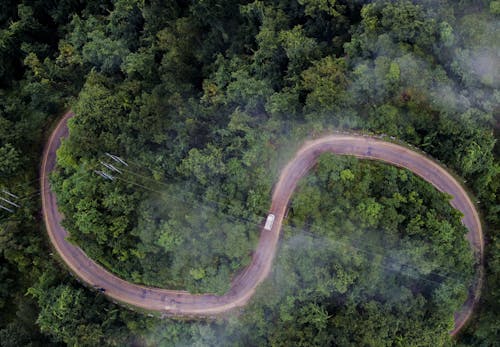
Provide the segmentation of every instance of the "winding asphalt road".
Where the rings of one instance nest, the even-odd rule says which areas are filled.
[[[231,287],[227,293],[221,296],[209,294],[191,294],[186,291],[179,291],[148,287],[134,284],[123,280],[109,272],[92,260],[80,248],[66,241],[68,233],[61,225],[62,217],[57,208],[56,196],[49,188],[48,176],[56,164],[56,150],[60,145],[61,139],[68,136],[67,120],[75,115],[70,112],[61,119],[52,133],[45,147],[41,169],[42,208],[47,231],[54,248],[73,273],[89,285],[106,288],[105,294],[111,298],[140,308],[162,312],[168,315],[183,316],[210,316],[222,313],[245,305],[253,295],[257,287],[269,274],[276,251],[283,219],[290,199],[298,182],[315,164],[320,154],[330,152],[340,155],[349,155],[364,159],[376,160],[408,169],[429,182],[439,190],[454,196],[450,204],[464,214],[462,221],[469,231],[467,237],[474,251],[478,261],[477,276],[470,289],[468,299],[460,311],[455,314],[455,328],[449,333],[454,336],[468,320],[478,300],[482,283],[483,239],[481,224],[477,211],[463,187],[444,169],[440,165],[420,154],[407,148],[371,137],[335,134],[306,142],[282,171],[274,190],[270,212],[276,216],[272,231],[267,231],[262,228],[259,242],[249,266],[232,280]]]

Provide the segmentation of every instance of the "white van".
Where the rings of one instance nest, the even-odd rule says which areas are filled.
[[[271,231],[272,229],[273,224],[275,219],[275,215],[273,214],[269,214],[266,221],[264,228],[266,230]]]

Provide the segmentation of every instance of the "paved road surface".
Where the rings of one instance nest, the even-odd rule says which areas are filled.
[[[478,299],[482,281],[483,238],[481,224],[476,209],[461,185],[442,167],[420,154],[402,146],[369,137],[336,134],[306,142],[282,171],[273,193],[271,207],[269,213],[274,213],[276,217],[271,231],[262,230],[259,242],[249,266],[232,280],[231,289],[224,295],[220,296],[209,294],[191,294],[185,291],[168,290],[137,285],[123,280],[112,274],[92,260],[79,248],[66,241],[68,233],[61,225],[62,217],[58,211],[56,197],[49,188],[48,175],[54,169],[56,161],[56,151],[60,144],[60,140],[68,135],[67,120],[74,115],[68,112],[60,121],[50,137],[44,151],[41,172],[42,207],[46,226],[51,242],[60,256],[74,274],[91,286],[106,288],[105,294],[111,298],[131,305],[149,310],[159,311],[169,315],[188,316],[209,316],[219,314],[245,305],[253,295],[257,287],[269,274],[277,248],[282,222],[286,212],[288,202],[298,182],[315,164],[319,155],[324,152],[330,152],[341,155],[350,155],[365,159],[375,160],[406,168],[432,184],[438,189],[453,196],[452,205],[463,213],[463,222],[469,231],[467,237],[476,254],[479,263],[476,279],[470,290],[468,299],[460,311],[455,314],[455,328],[449,333],[454,336],[468,320]]]

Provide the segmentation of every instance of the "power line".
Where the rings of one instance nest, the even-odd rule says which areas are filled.
[[[419,272],[419,268],[408,264],[394,261],[394,258],[388,256],[384,253],[378,252],[357,247],[344,241],[337,240],[333,240],[330,238],[325,238],[330,242],[349,247],[351,248],[369,255],[374,255],[381,256],[386,259],[388,259],[400,265],[404,266],[417,272]],[[261,227],[261,223],[256,223],[248,219],[241,217],[231,216],[224,213],[220,213],[226,217],[235,221],[241,222],[255,226]],[[118,179],[145,189],[159,194],[163,196],[163,192],[153,189],[137,183],[126,180],[122,178],[118,178]],[[310,236],[314,235],[314,237],[318,239],[320,238],[324,239],[325,237],[320,236],[305,230],[289,225],[286,226],[300,233],[306,234]],[[433,275],[454,281],[463,285],[458,278],[447,275],[440,274],[433,271],[425,275]],[[405,274],[405,272],[400,270],[396,270],[392,267],[380,265],[382,267],[390,271],[396,271]],[[423,277],[417,277],[420,279],[434,283],[440,284],[443,283]],[[185,199],[178,196],[173,196],[173,198],[179,201],[180,200],[187,202]],[[417,276],[411,276],[415,278]],[[197,203],[200,204],[199,200]]]
[[[410,269],[415,270],[419,272],[420,269],[416,266],[411,265],[407,263],[399,261],[393,257],[384,253],[364,248],[357,247],[348,242],[348,240],[344,241],[327,237],[313,233],[309,231],[292,226],[288,225],[284,226],[285,227],[291,228],[302,234],[306,235],[314,239],[325,241],[325,240],[329,242],[344,246],[346,248],[350,248],[364,253],[368,255],[372,255],[381,256],[384,260],[388,260],[397,265],[404,266]],[[448,279],[453,280],[458,282],[458,278],[454,276],[445,275],[434,272],[436,271],[432,271],[428,273],[422,275],[433,275],[438,276],[444,279]],[[397,272],[401,272],[402,271],[393,268],[385,267],[386,269]],[[424,278],[419,276],[418,278],[431,281],[437,283],[442,283],[436,281]],[[460,273],[454,272],[450,272],[453,273],[458,274]]]
[[[171,185],[154,179],[154,178],[139,174],[130,170],[121,167],[120,169],[113,166],[116,170],[113,169],[111,164],[105,165],[101,160],[101,164],[112,171],[122,170],[138,177],[152,181],[156,184],[167,187],[170,189]],[[263,218],[258,217],[253,220],[247,218],[232,216],[220,211],[218,213],[223,215],[229,219],[251,225],[261,227],[261,219]],[[385,254],[360,248],[348,243],[337,240],[327,239],[331,241],[346,246],[371,255],[381,255],[388,258]],[[165,193],[138,183],[130,181],[120,177],[116,177],[116,179],[132,184],[152,192],[159,193],[162,197]],[[40,190],[24,197],[20,197],[18,201],[22,201],[29,198],[40,194],[51,189],[49,185],[44,190]],[[200,197],[201,199],[227,208],[233,206],[205,197]],[[304,233],[315,236],[317,238],[318,236],[304,229],[300,229],[294,226],[288,225],[286,226],[300,233]],[[88,172],[81,172],[83,173],[72,175],[73,178],[78,175],[76,179],[72,182],[77,182],[85,177],[89,177]],[[193,203],[193,201],[186,201],[186,198],[179,195],[174,195],[169,198],[173,197],[179,201],[181,200],[187,203]],[[457,280],[457,278],[432,272],[427,275],[431,274],[445,278]],[[418,268],[400,262],[399,265],[403,265],[418,271]],[[245,203],[235,198],[231,198],[225,194],[220,194],[227,198]],[[128,166],[123,159],[120,163]],[[395,270],[392,268],[384,267],[387,269],[393,271]],[[431,280],[430,281],[437,283],[442,283]],[[118,156],[109,155],[114,157],[119,158]],[[128,163],[133,161],[127,159]],[[255,214],[251,213],[253,216],[257,216]],[[82,164],[79,168],[83,168]],[[147,168],[148,170],[152,171],[151,169]],[[201,205],[199,201],[196,202]],[[430,279],[420,278],[426,280]],[[310,227],[313,225],[307,225]]]
[[[43,189],[39,188],[34,190],[33,192],[23,196],[20,196],[17,201],[23,201],[27,199],[31,198],[35,196],[40,195],[45,192],[47,192],[51,190],[50,184]],[[77,173],[71,176],[73,177],[71,178],[76,177],[73,182],[77,182],[79,181],[83,178],[89,176],[87,172],[80,172],[82,173]]]
[[[169,185],[162,182],[159,182],[150,177],[138,174],[124,168],[123,170],[132,174],[133,175],[154,181],[156,183],[164,186],[169,187]],[[216,204],[222,206],[229,207],[229,205],[215,200],[204,197],[201,198],[205,200]],[[259,225],[261,224],[257,221],[261,219],[257,215],[255,221],[252,221],[245,217],[245,221]],[[314,225],[307,223],[304,225],[308,230]],[[293,228],[296,230],[300,230],[301,232],[305,232],[305,229],[298,229],[290,225],[287,225],[291,228]],[[447,271],[458,275],[462,275],[459,273],[451,270]],[[153,190],[142,185],[139,186],[149,190],[154,191]],[[434,273],[435,275],[443,277],[444,276],[446,277],[446,275],[441,275],[441,274]],[[363,251],[363,248],[357,248],[358,250]],[[401,263],[401,265],[409,266],[407,264]],[[349,244],[350,247],[355,247],[353,246]],[[380,255],[383,253],[377,253]],[[229,217],[231,216],[225,214]],[[225,196],[230,198],[227,195]],[[158,192],[160,191],[155,191]]]
[[[124,172],[130,173],[130,174],[153,182],[156,184],[167,187],[167,188],[171,188],[170,184],[155,180],[154,178],[143,175],[137,173],[127,169],[121,168]],[[241,200],[235,197],[231,197],[226,194],[221,192],[222,191],[218,191],[218,194],[224,197],[233,201],[237,201],[245,205],[247,201]],[[232,205],[222,203],[221,201],[217,201],[204,196],[203,199],[225,207],[232,207]],[[265,212],[263,209],[259,209],[258,213],[267,214],[267,209]],[[197,195],[200,197],[198,193]],[[177,183],[179,182],[178,180]]]
[[[251,223],[260,226],[261,224],[260,220],[263,218],[256,216],[256,219],[253,221],[247,218],[231,216],[225,213],[219,212],[225,215],[225,216],[234,220],[243,221],[246,223]],[[152,178],[139,174],[127,169],[122,169],[130,174],[150,180],[157,184],[170,188],[169,185],[162,182],[159,182]],[[159,191],[127,180],[121,179],[122,180],[134,184],[150,191],[158,193],[163,194],[163,193]],[[204,197],[200,197],[205,200],[216,204],[220,206],[230,207],[230,206],[219,201],[217,201]],[[364,249],[355,247],[351,244],[344,243],[344,245],[355,248],[360,251],[368,252]],[[299,229],[288,224],[289,227],[299,231],[300,232],[307,232],[303,229]],[[433,272],[432,274],[443,277],[453,278],[451,277]],[[376,253],[370,250],[371,254],[383,255],[387,258],[384,253]],[[312,224],[306,224],[305,226],[309,228],[312,227]],[[403,263],[400,264],[405,266],[410,267],[410,265]],[[457,272],[451,272],[460,275],[462,275]],[[337,244],[341,241],[336,240]],[[187,202],[184,197],[183,201]]]

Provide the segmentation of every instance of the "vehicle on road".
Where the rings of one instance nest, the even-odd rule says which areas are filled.
[[[266,230],[271,231],[272,229],[273,223],[274,225],[275,215],[273,214],[269,214],[266,220],[266,222],[264,228]]]

